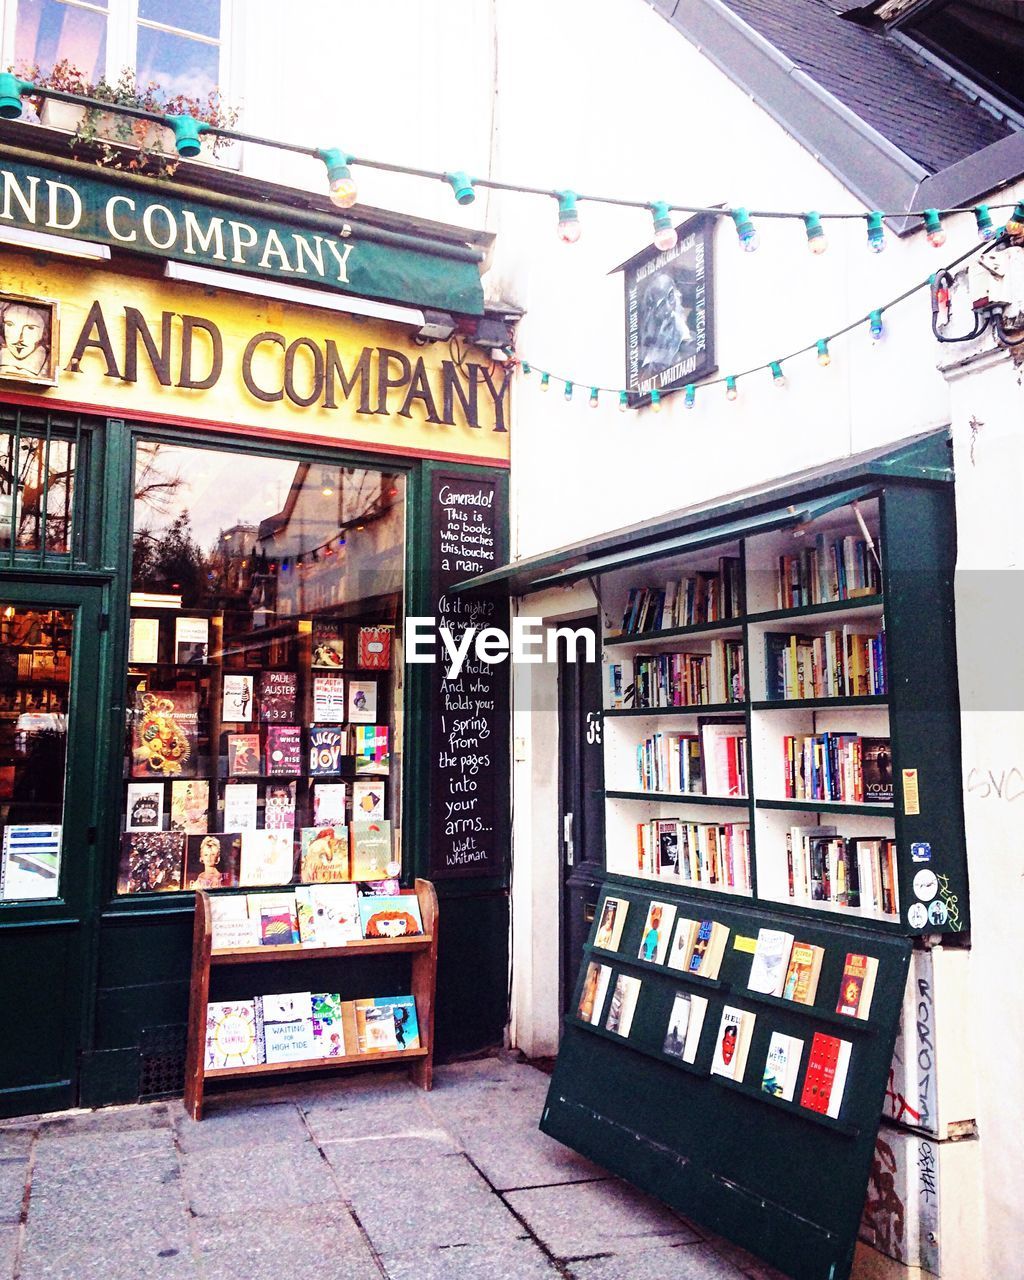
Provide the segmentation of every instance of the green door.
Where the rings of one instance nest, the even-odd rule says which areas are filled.
[[[93,865],[98,817],[99,720],[98,715],[104,589],[100,586],[34,581],[25,576],[0,582],[0,980],[6,1032],[0,1058],[0,1117],[58,1109],[76,1104],[79,1052],[88,1033],[95,910]]]

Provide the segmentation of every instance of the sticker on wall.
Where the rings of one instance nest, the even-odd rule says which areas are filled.
[[[944,902],[940,900],[934,900],[928,908],[928,921],[934,926],[940,927],[945,925],[949,917],[948,910]]]
[[[902,769],[903,803],[904,813],[909,816],[920,815],[920,801],[917,769]]]
[[[910,847],[912,863],[926,863],[931,861],[932,855],[931,843],[926,842],[913,842]]]
[[[918,902],[911,905],[907,913],[908,924],[915,929],[923,928],[927,922],[928,918],[928,911],[922,903]]]
[[[733,946],[735,950],[752,954],[756,953],[757,943],[757,939],[736,934],[734,939]]]
[[[938,883],[935,873],[928,869],[922,869],[915,874],[913,884],[915,896],[922,901],[928,902],[935,898],[938,890]]]

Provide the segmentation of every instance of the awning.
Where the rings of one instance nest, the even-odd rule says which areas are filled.
[[[895,481],[944,485],[953,481],[949,433],[942,429],[849,457],[687,508],[592,539],[510,563],[454,586],[453,591],[477,590],[500,585],[516,596],[575,583],[595,574],[776,529],[810,521],[835,508],[877,492],[883,483]]]

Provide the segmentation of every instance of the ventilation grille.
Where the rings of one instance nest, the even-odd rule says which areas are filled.
[[[139,1101],[178,1096],[184,1093],[187,1027],[183,1024],[143,1028],[140,1037],[140,1074]]]

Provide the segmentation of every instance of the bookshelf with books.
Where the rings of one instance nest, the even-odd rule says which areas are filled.
[[[951,600],[953,530],[950,497],[941,487],[891,483],[807,497],[767,520],[751,516],[741,537],[732,521],[716,543],[713,527],[690,539],[669,540],[603,571],[598,582],[605,621],[604,646],[607,872],[777,904],[782,910],[837,915],[870,926],[920,934],[962,931],[968,927]],[[709,841],[732,846],[732,871],[722,868]],[[692,843],[698,848],[697,866],[682,853]]]
[[[196,893],[184,1106],[193,1119],[202,1119],[206,1085],[213,1081],[409,1062],[413,1080],[426,1090],[432,1083],[438,906],[433,884],[418,878],[414,888],[391,894],[356,894],[355,885],[328,884],[290,892]],[[283,1044],[274,1049],[267,1027],[272,1023]],[[334,1024],[328,1036],[320,1025],[325,1017]],[[282,1014],[276,1006],[287,999],[293,1008]],[[222,1016],[231,1023],[223,1029],[217,1021]]]

